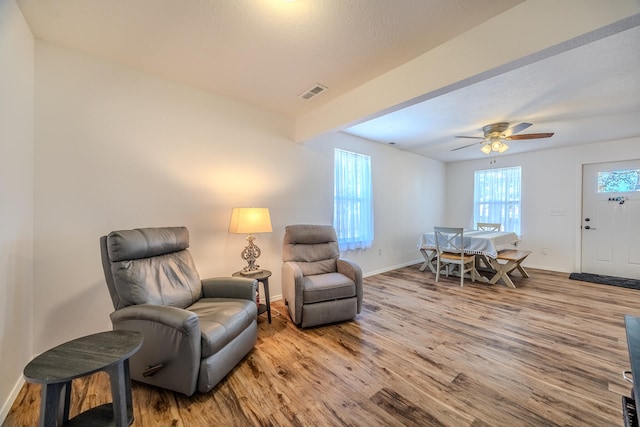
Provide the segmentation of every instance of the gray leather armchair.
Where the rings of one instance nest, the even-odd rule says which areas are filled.
[[[131,379],[192,396],[195,391],[208,392],[234,368],[255,345],[257,338],[257,308],[255,300],[257,282],[251,279],[227,277],[200,280],[189,250],[189,233],[185,227],[167,227],[114,231],[100,238],[103,270],[115,310],[110,316],[114,330],[136,330],[144,335],[143,347],[130,359]]]
[[[361,312],[363,295],[362,270],[355,262],[340,258],[340,254],[335,229],[328,225],[290,225],[285,228],[283,244],[282,287],[285,301],[290,317],[297,326],[308,327],[352,319]]]

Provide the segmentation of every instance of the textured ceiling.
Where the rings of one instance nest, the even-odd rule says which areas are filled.
[[[16,0],[35,37],[125,64],[250,103],[274,111],[296,117],[476,26],[522,1],[514,0],[294,0]],[[308,102],[297,97],[317,82],[330,89]]]
[[[295,118],[312,115],[379,77],[483,24],[493,31],[494,20],[523,6],[536,7],[546,18],[563,10],[571,20],[571,5],[534,0],[234,0],[16,0],[35,37],[210,91]],[[454,136],[481,136],[483,125],[505,121],[515,124],[525,121],[535,124],[523,133],[556,132],[551,139],[511,142],[509,153],[640,136],[640,6],[630,0],[624,0],[636,13],[622,25],[588,35],[573,43],[566,43],[558,49],[526,55],[514,64],[499,64],[487,74],[411,101],[409,108],[389,107],[387,115],[371,114],[377,118],[361,117],[346,132],[385,144],[394,142],[397,148],[449,162],[483,157],[478,146],[455,151],[450,150],[474,141]],[[330,89],[307,102],[298,96],[318,82]],[[499,42],[473,54],[492,58],[501,51]],[[496,27],[496,39],[512,37]],[[518,19],[517,28],[532,24]],[[461,55],[455,50],[449,58]]]
[[[640,136],[640,26],[635,26],[503,73],[487,79],[349,128],[345,132],[382,143],[394,143],[397,148],[448,162],[482,157],[479,140],[477,145],[455,151],[450,150],[472,144],[474,140],[454,138],[458,136],[483,136],[482,126],[507,120],[512,126],[522,122],[533,123],[521,134],[554,132],[554,137],[547,139],[523,140],[508,142],[510,154],[547,148],[614,140]]]

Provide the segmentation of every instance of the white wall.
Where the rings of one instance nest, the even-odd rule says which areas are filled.
[[[499,155],[495,164],[489,164],[489,159],[451,163],[447,165],[446,172],[447,203],[445,220],[448,225],[459,224],[469,227],[473,227],[473,187],[475,170],[491,169],[518,165],[522,167],[522,232],[521,248],[533,251],[524,263],[528,266],[563,272],[580,272],[582,164],[636,159],[640,159],[640,137],[626,140],[604,142],[514,155]],[[563,216],[551,215],[551,210],[564,212]],[[543,247],[548,248],[546,255],[541,252]]]
[[[34,39],[14,0],[0,0],[0,246],[0,420],[4,419],[22,383],[22,370],[32,356],[33,222],[33,125],[34,107],[33,103]]]
[[[300,146],[289,139],[293,124],[289,119],[219,96],[164,80],[44,42],[36,41],[35,263],[34,344],[36,353],[68,339],[110,328],[108,315],[112,310],[100,263],[98,237],[114,229],[185,224],[191,231],[191,250],[201,276],[228,275],[244,266],[239,253],[246,244],[245,236],[227,233],[232,206],[269,207],[274,232],[256,236],[263,254],[258,264],[275,272],[270,282],[272,295],[281,296],[280,272],[283,226],[295,223],[332,223],[333,147],[351,148],[373,156],[376,227],[375,249],[347,255],[362,264],[365,274],[417,261],[419,257],[416,247],[418,233],[442,216],[441,204],[444,181],[444,164],[343,134],[326,135]]]

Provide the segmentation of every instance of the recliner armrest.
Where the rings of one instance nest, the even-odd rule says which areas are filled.
[[[255,302],[255,296],[258,283],[256,279],[237,277],[216,277],[201,280],[203,288],[203,296],[207,298],[230,298],[247,299]]]
[[[360,313],[362,309],[363,291],[363,281],[362,270],[360,266],[356,263],[352,261],[342,258],[337,259],[337,268],[338,272],[345,275],[355,282],[356,287],[357,305],[357,313]]]
[[[299,325],[302,321],[303,289],[303,276],[301,268],[294,262],[291,261],[287,261],[282,263],[282,285],[283,297],[288,310],[295,324]]]
[[[128,306],[113,312],[110,316],[113,324],[133,320],[142,320],[151,321],[171,327],[188,335],[194,333],[200,334],[200,329],[197,315],[190,311],[176,307],[145,304]]]
[[[337,271],[347,276],[356,283],[362,283],[362,271],[360,266],[354,262],[340,257],[337,261]]]

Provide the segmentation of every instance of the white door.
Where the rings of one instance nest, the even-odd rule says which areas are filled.
[[[640,160],[583,165],[582,247],[582,272],[636,279],[640,279]]]

